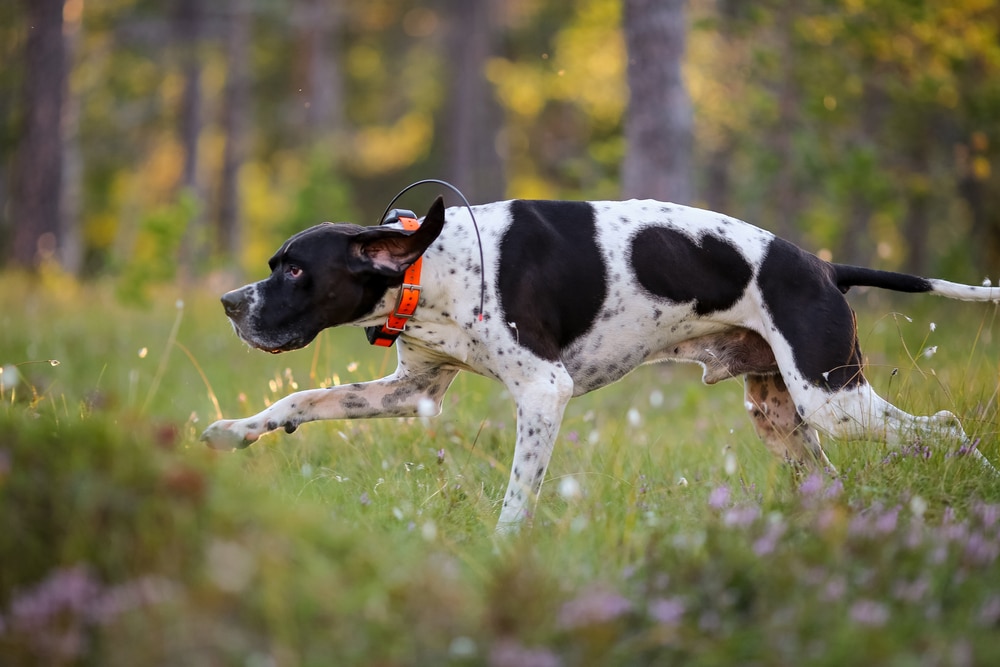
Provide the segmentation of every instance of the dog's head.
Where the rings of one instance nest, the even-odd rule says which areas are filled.
[[[445,218],[443,199],[439,196],[431,206],[418,230],[408,231],[386,227],[364,227],[343,223],[324,223],[305,230],[288,239],[269,260],[271,275],[263,280],[226,293],[220,300],[239,337],[255,348],[275,353],[301,348],[309,343],[325,328],[360,321],[372,312],[390,288],[401,284],[406,269],[421,256],[441,232]]]

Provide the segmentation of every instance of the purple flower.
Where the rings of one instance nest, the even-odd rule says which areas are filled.
[[[939,532],[942,537],[947,541],[961,543],[966,542],[969,538],[969,528],[968,524],[964,522],[960,523],[956,522],[942,526]]]
[[[993,595],[984,602],[979,611],[978,618],[980,624],[984,626],[991,627],[997,624],[1000,619],[1000,595]]]
[[[924,575],[912,581],[900,581],[896,582],[893,588],[894,597],[898,600],[912,604],[919,603],[924,599],[930,588],[930,584],[928,580]]]
[[[957,450],[948,454],[947,458],[967,456],[977,449],[980,442],[978,438],[970,443],[964,444]]]
[[[687,609],[682,599],[678,597],[674,597],[665,599],[661,598],[651,601],[648,607],[649,616],[659,624],[671,627],[679,626]]]
[[[956,517],[954,507],[950,506],[945,508],[942,517],[942,524],[951,524],[955,522]]]
[[[994,540],[989,540],[980,532],[977,531],[970,534],[965,544],[965,557],[966,561],[974,565],[983,566],[988,566],[995,562],[1000,554],[1000,545]]]
[[[897,451],[892,451],[883,459],[882,463],[887,464],[898,458],[910,458],[922,460],[929,460],[932,456],[933,452],[929,445],[925,445],[918,441],[912,444],[904,446]]]
[[[359,496],[359,501],[362,506],[367,506],[371,504],[371,501],[368,493],[366,491],[362,493],[360,497]]]
[[[783,522],[776,521],[769,524],[764,534],[755,541],[752,548],[755,554],[759,557],[765,556],[771,554],[776,549],[778,542],[783,535],[786,528]]]
[[[75,566],[70,568],[58,570],[34,587],[15,597],[11,603],[10,614],[12,625],[21,629],[32,631],[46,626],[54,617],[65,611],[78,615],[83,613],[91,601],[97,598],[100,592],[98,583],[93,580],[85,567]]]
[[[807,498],[815,496],[821,492],[825,486],[825,479],[820,475],[815,473],[808,476],[799,487],[799,493],[803,496]]]
[[[559,657],[546,649],[534,649],[525,647],[513,639],[501,639],[492,646],[489,657],[489,667],[559,667],[561,663]]]
[[[869,627],[881,627],[885,625],[889,618],[889,610],[885,605],[871,600],[867,600],[863,599],[856,602],[851,606],[849,613],[850,618],[857,624]]]
[[[723,524],[730,527],[743,528],[747,528],[753,524],[760,516],[760,509],[754,505],[744,505],[730,508],[723,514]]]
[[[875,532],[882,535],[886,535],[895,531],[898,523],[898,516],[901,509],[897,506],[877,516],[874,525]]]
[[[844,489],[842,480],[839,478],[834,478],[826,488],[824,495],[824,498],[830,500],[834,500],[838,498],[842,495]]]
[[[829,602],[835,602],[841,599],[844,595],[847,589],[846,582],[842,576],[836,576],[829,580],[824,588],[823,599]]]
[[[731,492],[728,486],[723,485],[713,489],[708,498],[708,506],[715,510],[720,510],[729,505]]]
[[[151,577],[142,578],[114,586],[106,586],[96,579],[85,566],[77,566],[57,570],[30,589],[17,593],[11,601],[8,612],[0,623],[0,634],[9,632],[22,634],[42,655],[58,658],[62,661],[79,657],[87,649],[87,628],[109,623],[124,614],[140,607],[164,602],[175,595],[176,587],[167,580]]]
[[[560,610],[558,617],[559,625],[564,628],[572,629],[608,623],[631,611],[632,607],[631,603],[618,593],[605,588],[597,587],[586,591],[577,597],[565,603]]]
[[[994,504],[989,504],[982,502],[978,502],[973,506],[973,510],[980,519],[984,528],[992,528],[1000,524],[1000,505]]]

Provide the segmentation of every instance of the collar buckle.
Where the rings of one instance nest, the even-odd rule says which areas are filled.
[[[419,258],[406,270],[397,300],[392,312],[383,325],[366,327],[366,333],[370,344],[383,347],[391,347],[397,338],[404,330],[408,321],[416,311],[422,291],[420,280],[423,257]],[[400,222],[405,230],[415,230],[421,225],[413,212],[402,209],[392,209],[381,224]]]

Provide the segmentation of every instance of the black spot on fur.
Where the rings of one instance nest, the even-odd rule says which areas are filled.
[[[649,227],[636,234],[631,243],[631,264],[639,283],[650,293],[679,303],[694,302],[695,313],[705,315],[731,308],[741,297],[752,276],[752,269],[739,250],[728,241],[711,234],[703,235],[698,244],[683,233],[663,227]]]
[[[834,391],[863,384],[861,354],[857,339],[854,315],[842,293],[829,264],[782,239],[774,239],[769,246],[757,278],[767,308],[778,330],[791,346],[797,367],[811,384]]]
[[[500,244],[499,285],[500,300],[506,322],[514,322],[517,326],[516,336],[520,343],[542,358],[554,360],[562,350],[591,327],[607,295],[607,271],[596,241],[596,223],[593,207],[587,202],[515,201],[510,204],[512,221]]]
[[[341,401],[341,405],[348,410],[357,410],[364,409],[369,407],[369,401],[361,395],[353,393],[348,393]]]

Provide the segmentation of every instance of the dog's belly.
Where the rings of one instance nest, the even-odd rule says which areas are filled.
[[[564,352],[561,359],[574,382],[574,395],[578,396],[615,382],[642,364],[669,359],[670,355],[665,352],[681,342],[733,329],[734,325],[730,323],[682,317],[691,313],[688,306],[674,306],[667,309],[656,309],[660,316],[620,318],[598,323],[593,329],[570,345]],[[671,310],[676,310],[679,317],[673,321],[668,319]]]

